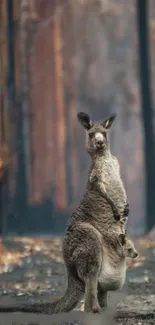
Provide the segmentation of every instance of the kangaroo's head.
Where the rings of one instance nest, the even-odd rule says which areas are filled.
[[[125,234],[121,233],[118,238],[119,246],[120,246],[119,249],[121,250],[123,257],[135,258],[139,255],[138,254],[137,250],[136,250],[133,242],[127,237],[126,236]]]
[[[116,117],[116,114],[111,115],[110,117],[99,123],[93,123],[90,118],[88,114],[81,112],[80,111],[77,115],[79,121],[85,129],[86,131],[86,146],[87,150],[91,155],[99,153],[103,154],[109,147],[108,135],[108,131],[112,125]]]

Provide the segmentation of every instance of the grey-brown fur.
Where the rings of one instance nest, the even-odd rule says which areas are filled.
[[[52,314],[59,312],[66,312],[73,309],[85,293],[85,307],[87,311],[99,312],[103,304],[103,302],[100,307],[99,301],[104,301],[105,297],[105,291],[100,289],[100,271],[103,265],[106,265],[104,248],[104,237],[106,233],[108,234],[107,247],[113,256],[113,261],[119,273],[119,264],[115,246],[111,246],[111,234],[114,233],[117,239],[120,234],[126,232],[124,222],[115,220],[111,206],[108,201],[101,192],[103,188],[107,195],[112,201],[118,212],[118,215],[122,218],[128,214],[128,206],[126,193],[120,175],[118,160],[111,154],[109,144],[107,133],[115,118],[114,115],[107,119],[101,123],[93,124],[87,114],[83,113],[79,113],[77,117],[86,130],[86,148],[92,159],[86,191],[79,205],[70,218],[63,243],[63,254],[68,276],[68,287],[65,296],[57,302],[51,303],[44,305],[35,304],[27,306],[15,307],[11,309],[0,307],[0,311],[12,311],[39,312]],[[93,135],[98,132],[104,134],[103,142],[97,143]],[[110,290],[116,290],[116,287],[112,285]],[[92,180],[95,174],[95,182]]]

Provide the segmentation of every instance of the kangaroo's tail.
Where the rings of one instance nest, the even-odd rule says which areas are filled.
[[[68,287],[66,292],[64,296],[58,300],[53,302],[41,303],[26,304],[20,305],[4,306],[0,305],[0,313],[5,312],[23,312],[36,313],[51,314],[55,314],[61,312],[68,312],[75,308],[78,303],[83,295],[84,293],[84,284],[79,280],[74,278],[73,276],[69,275],[68,280]]]

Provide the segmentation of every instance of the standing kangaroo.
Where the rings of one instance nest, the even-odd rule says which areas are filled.
[[[79,205],[71,217],[64,237],[63,246],[63,255],[67,271],[68,285],[65,295],[59,300],[52,303],[45,303],[43,304],[35,303],[31,305],[17,306],[0,306],[0,312],[11,311],[36,312],[50,314],[61,312],[68,312],[74,308],[85,293],[85,310],[98,313],[105,303],[105,282],[104,271],[106,263],[106,256],[104,247],[104,235],[109,233],[109,242],[111,241],[110,237],[110,233],[115,234],[116,238],[125,233],[125,223],[116,220],[114,212],[117,212],[116,216],[122,216],[122,219],[129,214],[129,208],[126,193],[121,178],[119,164],[116,158],[111,154],[108,137],[108,131],[114,122],[116,115],[112,116],[100,123],[93,123],[88,115],[82,112],[78,114],[78,119],[86,131],[86,148],[92,159],[86,191]],[[123,280],[119,279],[117,286],[111,284],[109,290],[114,290],[122,286]],[[115,253],[113,253],[113,262],[117,269],[117,255],[115,260]],[[117,273],[120,273],[120,264],[118,263]],[[117,250],[117,246],[113,245],[113,251]],[[121,273],[124,278],[124,272],[121,268]]]

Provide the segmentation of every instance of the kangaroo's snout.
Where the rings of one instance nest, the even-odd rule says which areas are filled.
[[[98,132],[95,134],[96,147],[97,146],[99,148],[103,148],[104,144],[104,139],[102,133]]]

